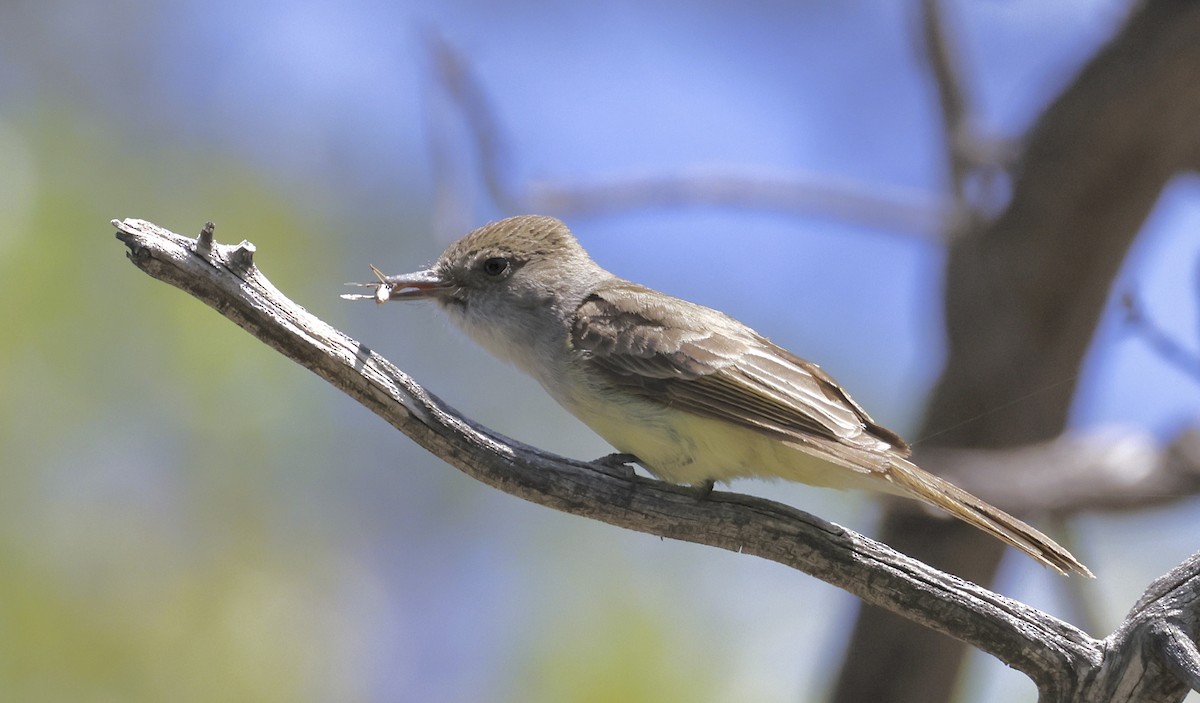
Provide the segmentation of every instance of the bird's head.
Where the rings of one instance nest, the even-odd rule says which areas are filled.
[[[478,228],[449,246],[431,267],[411,273],[391,276],[380,275],[377,301],[430,299],[440,304],[468,333],[498,354],[512,358],[498,347],[533,344],[559,332],[586,296],[611,275],[596,264],[562,221],[548,216],[524,215],[500,220]]]

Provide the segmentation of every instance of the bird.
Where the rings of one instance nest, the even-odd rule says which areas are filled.
[[[1007,543],[1061,574],[1093,575],[1077,558],[1042,532],[911,462],[911,448],[901,436],[879,424],[821,367],[789,352],[731,316],[618,277],[594,262],[563,221],[544,215],[522,215],[490,222],[449,245],[430,267],[409,274],[386,275],[376,269],[375,295],[345,295],[349,299],[433,300],[466,334],[487,350],[533,377],[557,402],[619,451],[658,479],[712,490],[713,483],[742,478],[778,478],[823,487],[866,490],[913,499],[948,513]]]

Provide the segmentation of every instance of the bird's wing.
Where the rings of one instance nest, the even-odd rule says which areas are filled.
[[[665,305],[661,294],[631,283],[608,286],[586,299],[575,315],[571,342],[576,351],[615,386],[692,413],[738,424],[797,444],[828,459],[856,469],[885,469],[889,454],[907,455],[909,450],[903,439],[876,424],[820,367],[796,357],[730,317],[672,297]]]

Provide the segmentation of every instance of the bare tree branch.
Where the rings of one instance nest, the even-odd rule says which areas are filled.
[[[1200,426],[1181,431],[1165,450],[1150,434],[1130,427],[1080,435],[1064,435],[1048,441],[1006,449],[974,449],[935,447],[919,450],[920,465],[1005,510],[1019,514],[1046,513],[1064,515],[1096,510],[1129,511],[1166,504],[1200,493]]]
[[[924,54],[929,64],[938,99],[946,142],[947,161],[950,173],[951,189],[957,211],[962,214],[969,212],[966,194],[966,182],[972,163],[966,143],[971,139],[967,100],[959,69],[961,57],[953,52],[947,26],[941,15],[942,9],[941,0],[920,0],[921,29],[925,50]]]
[[[428,41],[438,81],[458,107],[470,133],[486,191],[503,210],[514,213],[533,212],[553,213],[565,217],[620,212],[641,208],[692,205],[721,206],[819,216],[932,238],[940,237],[943,225],[953,214],[951,206],[923,193],[900,188],[836,180],[819,174],[750,172],[737,174],[724,169],[719,173],[703,171],[669,175],[626,174],[606,181],[572,184],[557,182],[516,183],[509,173],[513,159],[500,123],[483,87],[466,62],[449,44],[430,34]]]
[[[996,650],[1013,666],[1036,672],[1055,669],[1067,653],[1082,652],[1094,642],[1082,632],[1030,608],[927,567],[849,530],[783,505],[755,497],[718,491],[701,498],[694,489],[638,476],[600,464],[583,463],[543,452],[483,428],[458,414],[372,350],[332,328],[283,296],[252,263],[253,246],[246,242],[236,246],[213,244],[209,235],[194,241],[141,220],[114,221],[135,265],[153,277],[185,290],[281,353],[329,381],[434,454],[482,482],[535,503],[647,533],[756,555],[796,568],[938,630]],[[1027,629],[1042,633],[1045,641],[1031,641]]]
[[[966,449],[1004,449],[1053,440],[1064,428],[1081,362],[1119,266],[1164,186],[1180,171],[1196,168],[1200,158],[1200,92],[1196,88],[1196,66],[1200,65],[1200,3],[1187,0],[1150,0],[1138,4],[1128,23],[1045,111],[1027,138],[1006,211],[974,236],[953,239],[947,262],[944,300],[950,354],[930,400],[923,426],[925,434],[958,425],[937,437],[937,445]],[[891,703],[943,703],[952,699],[966,651],[960,645],[877,610],[863,608],[858,617],[833,700],[844,703],[886,699]],[[992,582],[1004,551],[960,527],[889,505],[883,521],[883,538],[896,548],[981,583]]]
[[[1120,299],[1125,312],[1128,331],[1142,339],[1162,358],[1189,375],[1200,381],[1200,354],[1191,351],[1154,321],[1145,311],[1141,301],[1133,291],[1126,291]],[[1200,287],[1200,274],[1197,278]]]
[[[1108,640],[1099,641],[1052,616],[922,564],[869,539],[811,515],[768,500],[720,491],[701,498],[693,489],[644,478],[618,468],[574,461],[532,448],[491,431],[464,418],[382,357],[308,313],[280,293],[253,263],[254,247],[246,241],[233,247],[214,242],[211,222],[195,241],[141,220],[113,221],[133,263],[148,274],[192,294],[265,343],[330,382],[434,454],[482,482],[538,504],[643,532],[760,556],[808,573],[877,605],[987,651],[1033,678],[1045,701],[1177,701],[1173,694],[1182,685],[1175,676],[1189,676],[1188,652],[1178,633],[1194,633],[1200,593],[1200,553],[1156,583],[1134,610],[1139,616]],[[1091,681],[1102,681],[1118,693],[1131,672],[1141,675],[1145,651],[1169,658],[1172,677],[1156,689],[1154,698],[1092,697]],[[1149,624],[1174,626],[1169,641]],[[1142,696],[1141,684],[1129,688]]]
[[[1103,642],[1105,660],[1091,685],[1098,700],[1147,701],[1181,700],[1190,690],[1200,691],[1200,659],[1197,655],[1196,641],[1200,631],[1200,552],[1151,584],[1119,628]]]
[[[962,53],[956,50],[951,24],[947,19],[944,0],[922,0],[918,3],[922,54],[927,64],[939,106],[945,140],[945,156],[953,201],[952,216],[943,221],[947,240],[977,232],[1002,204],[1001,182],[1008,177],[1004,170],[1011,166],[1016,156],[1013,146],[995,139],[985,139],[977,132],[964,77]]]

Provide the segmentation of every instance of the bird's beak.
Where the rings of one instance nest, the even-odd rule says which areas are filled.
[[[344,294],[342,298],[352,300],[370,299],[382,303],[392,300],[402,300],[434,298],[452,289],[452,284],[441,277],[439,273],[432,269],[391,276],[384,275],[378,268],[370,266],[379,281],[375,283],[354,283],[350,285],[376,288],[374,295]]]
[[[423,270],[411,273],[392,276],[380,276],[380,286],[388,288],[387,299],[392,300],[417,299],[436,297],[453,287],[434,270]]]

